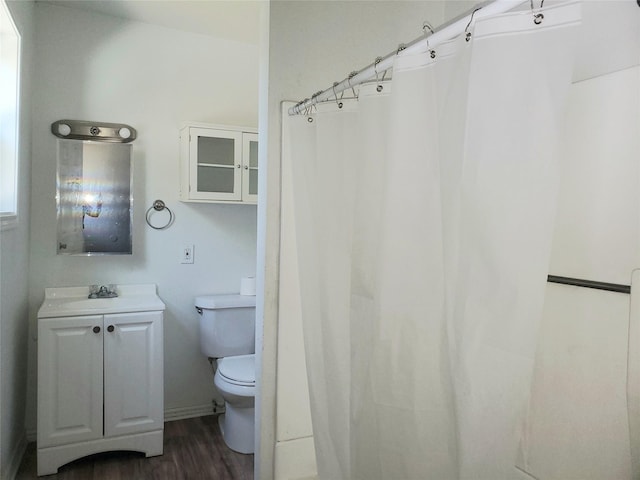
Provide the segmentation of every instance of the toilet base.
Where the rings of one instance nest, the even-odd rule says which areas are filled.
[[[231,449],[239,453],[248,454],[253,454],[255,449],[254,446],[254,414],[255,408],[237,408],[226,402],[224,414],[219,415],[218,422],[225,444]]]

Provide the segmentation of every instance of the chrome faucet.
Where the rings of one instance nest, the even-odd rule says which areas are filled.
[[[98,285],[90,285],[90,292],[88,296],[89,299],[102,298],[113,298],[118,296],[116,290],[115,285],[111,285],[107,286],[103,285],[98,287]]]

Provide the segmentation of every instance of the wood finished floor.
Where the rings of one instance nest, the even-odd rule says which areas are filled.
[[[77,460],[61,467],[56,475],[37,477],[36,443],[29,445],[15,480],[31,480],[39,478],[49,480],[196,480],[204,479],[227,480],[253,480],[253,455],[243,455],[230,450],[224,443],[218,425],[216,416],[206,416],[165,423],[164,438],[164,454],[160,456],[145,458],[143,454],[131,452],[112,452],[94,455]]]

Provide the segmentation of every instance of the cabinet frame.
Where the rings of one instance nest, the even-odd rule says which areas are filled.
[[[230,126],[191,123],[183,126],[180,131],[180,200],[184,202],[250,204],[256,204],[258,195],[249,193],[249,183],[250,171],[259,169],[250,167],[250,141],[257,141],[257,129],[248,127]],[[230,139],[234,142],[234,156],[233,165],[204,162],[200,162],[198,156],[198,137]],[[198,189],[198,175],[202,168],[229,169],[234,168],[233,181],[233,187],[231,191],[206,191]]]
[[[37,446],[38,476],[56,473],[60,466],[87,455],[114,450],[130,450],[143,452],[147,457],[163,454],[164,405],[163,368],[163,311],[141,311],[38,319],[38,419]]]
[[[258,143],[258,134],[256,133],[243,132],[242,136],[243,148],[243,158],[242,181],[242,198],[243,202],[257,204],[258,198],[258,193],[254,194],[250,192],[250,179],[252,171],[259,172],[259,162],[256,167],[252,167],[250,159],[251,143],[253,142]]]

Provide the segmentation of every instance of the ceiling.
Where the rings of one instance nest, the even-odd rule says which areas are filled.
[[[267,0],[35,0],[40,3],[52,4],[79,9],[88,10],[126,19],[182,30],[245,43],[257,44],[259,39],[260,7]]]

